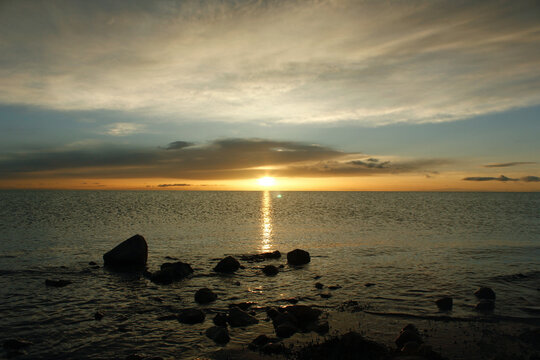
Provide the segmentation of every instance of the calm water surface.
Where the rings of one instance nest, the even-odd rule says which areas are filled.
[[[107,358],[140,352],[167,357],[188,358],[219,348],[199,333],[211,325],[212,312],[223,310],[232,302],[252,301],[261,307],[285,304],[281,300],[293,297],[302,298],[302,303],[319,305],[334,309],[347,300],[357,300],[370,311],[419,315],[440,315],[433,301],[446,294],[454,297],[454,309],[449,315],[462,318],[476,317],[474,291],[479,286],[490,286],[498,293],[494,318],[540,318],[540,193],[413,193],[311,192],[198,192],[150,191],[139,192],[87,191],[1,191],[0,196],[0,337],[23,337],[35,343],[28,349],[28,358]],[[171,256],[191,264],[196,271],[193,278],[168,286],[158,286],[141,277],[115,274],[103,269],[89,269],[88,261],[102,263],[101,254],[137,232],[145,237],[149,246],[149,270],[155,270]],[[312,256],[312,263],[300,270],[285,267],[277,277],[266,278],[260,271],[261,263],[249,264],[232,277],[213,276],[212,269],[219,257],[276,250],[285,253],[296,248],[308,250]],[[194,291],[206,285],[219,294],[219,300],[205,308],[209,315],[204,324],[189,326],[173,321],[157,321],[158,317],[195,305]],[[263,321],[263,310],[256,314],[262,323],[246,329],[233,329],[231,345],[248,342],[260,333],[271,334],[271,325]],[[314,286],[316,274],[324,284],[342,286],[328,299],[322,299]],[[61,289],[45,287],[44,281],[49,278],[69,279],[74,283]],[[97,310],[105,313],[103,320],[95,321],[92,316]],[[284,258],[267,263],[285,264]],[[367,282],[376,284],[365,288]]]

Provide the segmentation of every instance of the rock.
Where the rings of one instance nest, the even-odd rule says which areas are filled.
[[[217,313],[213,319],[213,323],[217,326],[227,326],[227,315],[222,313]]]
[[[478,298],[480,299],[495,300],[496,296],[494,291],[490,288],[488,287],[481,287],[473,293]]]
[[[56,288],[64,287],[72,283],[71,281],[67,280],[56,280],[46,279],[45,281],[45,285],[51,287],[58,287]]]
[[[229,311],[228,321],[231,327],[242,327],[251,325],[256,324],[259,322],[256,318],[236,307],[232,307]]]
[[[178,314],[177,318],[179,322],[186,324],[193,324],[200,323],[204,322],[205,318],[205,313],[200,310],[191,308],[187,308],[189,309],[184,309]]]
[[[193,270],[190,264],[179,261],[174,263],[166,263],[162,264],[159,271],[150,274],[150,280],[155,283],[165,285],[170,284],[176,281],[180,281],[193,273]]]
[[[453,304],[453,299],[450,297],[445,297],[435,301],[436,304],[440,311],[448,311],[452,310]]]
[[[332,294],[328,293],[323,293],[319,294],[320,297],[324,299],[327,299],[332,297]]]
[[[360,334],[354,332],[350,332],[343,335],[327,338],[323,343],[317,342],[308,344],[295,351],[295,358],[300,359],[364,359],[368,360],[383,359],[393,359],[385,346],[369,340],[364,339]]]
[[[405,355],[414,355],[418,354],[419,349],[421,345],[418,342],[414,341],[408,341],[410,342],[406,342],[400,350],[401,353]]]
[[[263,334],[264,335],[260,335],[251,342],[248,346],[249,349],[252,350],[256,350],[269,343],[271,341],[270,340],[267,336]]]
[[[19,350],[28,346],[32,345],[32,343],[26,340],[22,339],[9,339],[4,341],[3,345],[4,349],[9,350]]]
[[[308,264],[310,261],[310,254],[306,251],[300,249],[296,249],[286,254],[288,255],[287,256],[287,260],[288,264],[296,266],[301,265]]]
[[[283,344],[279,343],[269,343],[265,345],[259,350],[264,354],[275,355],[279,354],[283,354],[287,353],[287,349]]]
[[[277,275],[279,271],[277,267],[273,265],[266,265],[262,270],[265,275],[269,276],[273,276]]]
[[[217,326],[213,326],[213,327],[208,328],[205,333],[208,338],[209,338],[218,344],[225,344],[229,342],[230,341],[230,337],[228,331],[226,327]]]
[[[331,290],[336,290],[341,288],[341,286],[337,285],[331,285],[333,286],[329,286],[328,289]]]
[[[231,256],[227,256],[227,257],[223,259],[214,267],[214,271],[224,273],[233,273],[239,269],[240,268],[240,264],[235,258]]]
[[[318,282],[316,283],[315,284],[315,288],[320,289],[322,289],[324,286],[322,283]]]
[[[397,345],[398,349],[402,349],[405,344],[409,342],[416,342],[420,344],[424,342],[423,341],[416,327],[412,324],[409,324],[403,328],[398,336],[395,341],[396,345]]]
[[[317,323],[314,329],[314,331],[320,335],[323,335],[329,332],[329,323],[326,321],[321,321]]]
[[[371,287],[377,284],[373,283],[365,283],[364,286],[367,287]]]
[[[228,304],[229,307],[230,308],[236,307],[244,311],[248,310],[251,307],[257,303],[254,302],[243,302],[239,303]]]
[[[276,251],[250,255],[243,255],[239,258],[243,261],[254,262],[258,262],[270,259],[278,259],[282,256],[280,252],[276,250]]]
[[[94,315],[94,319],[99,321],[100,320],[104,317],[104,314],[102,312],[98,311],[96,311]]]
[[[522,341],[531,345],[540,350],[540,328],[526,330],[519,335],[518,338]]]
[[[270,319],[273,319],[281,313],[279,310],[273,307],[269,308],[267,308],[266,311],[267,314]]]
[[[320,310],[311,308],[310,306],[304,305],[293,305],[285,307],[286,313],[293,315],[297,321],[297,325],[302,328],[305,328],[308,323],[311,322],[317,321],[319,317],[322,312]]]
[[[217,299],[217,295],[207,288],[202,288],[198,290],[197,291],[194,297],[196,302],[200,304],[206,304],[214,301]]]
[[[108,252],[103,255],[104,265],[117,270],[132,270],[143,269],[146,267],[148,254],[148,247],[144,238],[140,235],[134,235],[134,236],[124,241]]]
[[[493,311],[495,307],[495,303],[493,300],[489,300],[483,299],[475,306],[475,309],[476,311],[487,312]]]
[[[95,262],[93,260],[92,262],[91,260],[88,264],[88,265],[93,266],[99,265]]]
[[[275,327],[275,332],[278,337],[283,338],[288,338],[295,334],[299,330],[293,324],[289,322],[285,322]]]

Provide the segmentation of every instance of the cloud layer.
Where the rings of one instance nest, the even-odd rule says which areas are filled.
[[[433,122],[448,121],[540,103],[540,8],[535,1],[504,2],[478,1],[459,2],[445,1],[382,2],[376,1],[151,1],[110,2],[102,1],[21,1],[2,1],[0,10],[0,102],[63,109],[99,109],[132,110],[190,120],[285,122],[304,123],[348,121],[372,125],[400,122]],[[140,129],[123,124],[108,129],[112,135],[124,135]]]
[[[140,149],[109,145],[92,146],[46,151],[7,154],[0,159],[0,178],[6,179],[29,178],[170,178],[208,180],[245,179],[254,178],[266,175],[286,177],[369,176],[379,174],[421,173],[434,172],[437,167],[448,164],[450,160],[440,159],[420,159],[404,161],[384,161],[359,153],[348,153],[320,145],[286,141],[275,141],[263,139],[221,139],[202,144],[195,144],[185,141],[175,141],[165,147]],[[163,187],[176,186],[187,186],[183,183],[162,184]]]

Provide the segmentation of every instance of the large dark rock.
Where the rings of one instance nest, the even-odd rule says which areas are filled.
[[[300,249],[296,249],[286,254],[288,255],[287,256],[287,260],[290,265],[302,265],[306,264],[310,262],[310,254],[306,251]]]
[[[213,327],[208,328],[205,333],[207,337],[211,339],[215,342],[220,345],[228,343],[230,341],[230,337],[228,331],[226,327],[217,326],[213,326]]]
[[[46,279],[45,281],[45,285],[51,287],[64,287],[72,283],[71,281],[67,280],[56,280]]]
[[[214,267],[214,271],[224,273],[233,273],[239,269],[240,268],[240,264],[235,258],[231,256],[227,256],[227,257],[223,259]]]
[[[189,309],[184,309],[178,314],[177,318],[179,322],[187,324],[193,324],[200,323],[204,322],[205,318],[205,313],[200,310],[191,308],[187,308]]]
[[[190,265],[191,264],[180,262],[181,261],[173,263],[166,263],[162,264],[160,270],[150,275],[150,280],[155,283],[160,284],[170,284],[176,281],[182,280],[193,273],[193,270]]]
[[[345,359],[349,360],[356,359],[375,360],[392,358],[384,345],[363,338],[360,334],[354,332],[350,332],[340,336],[327,338],[323,343],[311,343],[304,346],[295,352],[295,359],[302,360]]]
[[[260,335],[251,342],[248,346],[248,348],[252,350],[256,350],[269,343],[271,341],[270,340],[267,336],[263,334],[264,335]]]
[[[277,267],[273,265],[266,265],[262,270],[265,275],[268,276],[273,276],[277,275],[279,271]]]
[[[487,287],[480,287],[479,289],[474,292],[474,294],[477,298],[482,299],[491,300],[495,300],[496,297],[495,293],[491,288]]]
[[[146,267],[148,255],[148,246],[143,236],[139,235],[134,235],[134,236],[124,241],[108,252],[103,255],[104,263],[107,267],[119,270],[138,270],[143,269]]]
[[[221,313],[217,313],[214,318],[213,321],[213,323],[217,326],[222,326],[220,327],[227,326],[227,322],[228,318],[226,314]]]
[[[436,304],[440,311],[448,311],[452,310],[453,304],[453,299],[450,297],[445,297],[435,301]]]
[[[281,338],[288,338],[295,334],[297,331],[298,333],[298,329],[296,326],[289,322],[285,322],[275,327],[275,331],[276,335],[277,336]]]
[[[293,305],[285,307],[286,313],[293,315],[296,320],[299,327],[304,328],[311,322],[317,321],[322,312],[319,310],[306,305]]]
[[[200,304],[206,304],[214,301],[217,299],[217,295],[209,289],[207,288],[200,288],[202,289],[197,290],[194,297],[196,302]]]
[[[259,322],[256,318],[236,307],[232,307],[229,311],[228,322],[231,327],[242,327],[251,325],[256,324]]]

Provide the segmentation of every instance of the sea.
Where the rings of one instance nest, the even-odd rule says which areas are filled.
[[[196,358],[222,348],[204,336],[204,331],[211,326],[214,313],[225,311],[231,303],[253,302],[256,316],[261,323],[242,329],[231,329],[231,341],[227,346],[243,346],[261,333],[273,334],[264,312],[265,307],[289,305],[290,300],[336,312],[346,301],[357,301],[362,310],[378,313],[425,317],[447,316],[462,319],[490,317],[503,321],[540,320],[540,193],[418,192],[364,192],[88,191],[44,191],[10,190],[0,192],[0,339],[21,338],[32,342],[17,359],[97,359],[124,358],[134,352],[167,358]],[[192,265],[194,276],[170,285],[156,285],[141,274],[115,273],[103,267],[102,254],[136,233],[144,236],[149,246],[148,271],[156,271],[163,262],[182,261]],[[226,254],[237,257],[276,250],[283,254],[282,258],[263,262],[241,262],[245,268],[233,275],[219,276],[212,269]],[[163,321],[163,317],[191,307],[201,308],[208,314],[204,324],[183,325],[175,320]],[[474,308],[477,302],[473,292],[482,285],[490,287],[497,293],[494,313],[478,313]],[[312,261],[302,268],[288,267],[285,253],[297,248],[309,251]],[[193,294],[203,286],[212,289],[219,297],[214,303],[202,306],[195,303]],[[434,300],[451,295],[454,304],[452,312],[440,313]],[[266,277],[260,269],[266,264],[283,265],[278,276]],[[46,287],[45,279],[62,279],[73,282],[64,288]],[[96,311],[104,315],[100,321],[94,318]],[[325,287],[320,290],[313,285],[320,281]]]

